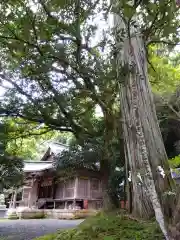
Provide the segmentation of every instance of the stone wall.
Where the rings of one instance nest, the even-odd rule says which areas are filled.
[[[58,209],[54,209],[50,210],[50,209],[47,210],[48,209],[44,210],[45,215],[49,218],[66,219],[76,219],[85,218],[96,215],[97,213],[97,211],[93,210],[72,210]]]
[[[97,211],[93,210],[73,210],[55,209],[33,209],[29,210],[25,210],[17,213],[18,218],[25,219],[34,219],[44,218],[59,219],[83,219],[91,216],[95,216],[97,213]]]

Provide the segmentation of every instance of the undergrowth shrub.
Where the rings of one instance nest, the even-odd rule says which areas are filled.
[[[40,240],[162,240],[163,238],[162,234],[155,222],[148,221],[148,222],[134,220],[129,218],[128,216],[122,215],[106,214],[102,213],[95,217],[90,218],[86,220],[75,229],[68,230],[64,231],[61,231],[54,235],[45,236],[37,239]]]

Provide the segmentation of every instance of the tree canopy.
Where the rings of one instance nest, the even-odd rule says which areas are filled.
[[[106,1],[70,1],[43,1],[39,0],[35,2],[18,0],[1,2],[1,10],[0,27],[1,31],[0,40],[1,62],[1,87],[5,89],[5,95],[1,97],[0,116],[9,116],[23,119],[25,128],[29,125],[29,131],[32,135],[34,129],[42,133],[53,130],[73,132],[78,137],[83,135],[92,137],[95,130],[90,120],[94,115],[96,107],[100,107],[104,117],[119,118],[118,93],[119,85],[116,74],[114,57],[117,52],[112,35],[112,29],[106,27],[102,32],[99,25],[107,22],[107,17],[110,12],[110,7]],[[125,1],[117,5],[116,12],[121,8],[126,17],[130,19],[135,12],[141,20],[141,26],[147,45],[163,43],[174,46],[178,40],[177,28],[178,24],[178,10],[174,2],[164,1],[136,1],[134,6],[129,6]],[[178,69],[171,68],[159,57],[153,54],[153,63],[156,67],[156,73],[150,68],[151,81],[155,90],[159,88],[164,91],[165,81],[171,88],[170,78],[178,79]],[[106,126],[113,129],[113,123],[108,120]],[[167,71],[162,71],[162,65],[167,67]],[[172,89],[178,84],[174,81]],[[124,78],[122,69],[122,79]]]
[[[45,128],[63,131],[69,131],[79,136],[81,133],[90,134],[87,128],[89,124],[88,119],[94,112],[95,106],[98,105],[106,111],[108,105],[113,103],[115,96],[116,83],[111,84],[111,90],[109,87],[109,81],[115,79],[115,73],[109,65],[113,61],[112,57],[106,58],[99,54],[108,43],[106,38],[102,36],[94,47],[92,43],[92,38],[95,37],[97,30],[96,24],[90,22],[89,18],[92,19],[96,17],[98,13],[98,1],[72,1],[59,3],[56,1],[38,1],[36,7],[32,7],[29,1],[9,1],[6,3],[1,3],[2,15],[0,25],[2,33],[0,37],[1,51],[1,85],[6,88],[6,93],[1,104],[1,115],[16,116],[20,117],[28,121],[40,124],[45,123]],[[104,0],[104,6],[99,11],[107,12],[107,7]]]

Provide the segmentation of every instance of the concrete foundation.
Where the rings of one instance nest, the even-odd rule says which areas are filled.
[[[73,210],[55,209],[41,209],[43,210],[37,209],[29,209],[19,212],[17,210],[17,215],[19,219],[38,219],[42,218],[61,219],[82,219],[86,218],[90,216],[93,216],[97,214],[97,211],[91,210]]]

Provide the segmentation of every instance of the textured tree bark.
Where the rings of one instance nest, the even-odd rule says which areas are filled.
[[[133,106],[131,92],[131,84],[133,83],[130,83],[130,88],[126,86],[122,86],[121,93],[121,110],[123,113],[124,119],[123,128],[124,132],[123,135],[124,135],[126,158],[126,162],[128,162],[130,173],[131,171],[131,182],[128,183],[131,185],[132,196],[131,198],[132,200],[132,213],[136,216],[145,218],[149,218],[153,216],[154,214],[153,207],[146,190],[137,177],[138,173],[143,174],[144,165],[142,161],[141,154],[137,137],[136,132],[135,118],[133,115]],[[131,106],[131,109],[128,107]]]
[[[161,204],[159,200],[158,195],[156,191],[155,185],[151,168],[149,161],[149,155],[147,149],[144,132],[142,126],[141,120],[141,116],[139,115],[138,102],[139,98],[138,97],[138,91],[136,83],[136,78],[132,74],[132,90],[131,88],[132,96],[132,103],[134,122],[134,126],[136,130],[136,133],[138,148],[140,152],[140,157],[145,170],[142,176],[141,177],[140,172],[138,172],[136,177],[139,176],[139,177],[140,182],[138,183],[144,187],[145,191],[149,197],[153,207],[155,213],[156,219],[157,220],[164,235],[166,239],[169,239],[167,228],[165,223],[164,214],[162,210]],[[134,51],[133,47],[130,41],[130,48],[132,56],[134,55]],[[136,70],[135,67],[133,70],[137,71]]]
[[[124,120],[123,126],[125,146],[126,158],[130,168],[132,179],[131,177],[133,192],[133,213],[139,217],[151,217],[154,213],[159,224],[166,239],[169,239],[165,223],[164,214],[167,207],[167,202],[163,201],[164,197],[164,193],[173,191],[174,187],[174,183],[171,177],[166,154],[156,114],[150,86],[148,79],[147,64],[145,49],[142,35],[137,33],[137,29],[131,29],[126,35],[123,42],[118,42],[118,36],[116,36],[117,42],[116,44],[119,49],[117,56],[117,72],[121,73],[123,68],[124,77],[123,84],[120,78],[121,84],[121,91],[120,93],[121,109]],[[116,35],[123,29],[128,32],[128,28],[125,25],[120,17],[116,15],[115,18]],[[162,176],[158,171],[158,166],[162,166],[166,176]]]
[[[141,158],[141,151],[139,148],[137,136],[137,131],[135,123],[136,116],[133,110],[133,96],[132,87],[136,87],[137,91],[137,109],[139,115],[148,155],[149,162],[152,169],[153,177],[155,183],[156,189],[159,194],[160,199],[163,199],[163,193],[167,191],[172,191],[174,188],[174,183],[171,177],[167,157],[158,123],[150,85],[148,79],[146,54],[142,36],[135,32],[133,32],[130,39],[127,37],[121,45],[121,49],[118,53],[117,60],[117,71],[122,72],[122,66],[126,67],[126,74],[121,85],[120,102],[121,100],[121,109],[124,120],[123,126],[125,146],[126,157],[132,173],[133,193],[134,194],[133,207],[135,211],[139,212],[140,215],[147,215],[151,216],[153,213],[151,204],[146,192],[141,186],[137,184],[137,173],[141,172],[144,168],[144,164]],[[146,210],[143,214],[139,211],[144,208],[141,201],[136,201],[140,198],[147,199],[146,204]],[[159,174],[157,168],[158,166],[162,166],[166,174],[164,178]],[[125,26],[119,26],[122,22],[122,20],[118,20],[116,15],[115,20],[116,28],[121,28]]]
[[[112,209],[113,207],[112,201],[109,193],[109,181],[110,173],[110,169],[107,159],[105,161],[101,162],[101,169],[102,183],[103,199],[103,209],[106,211],[108,211]]]
[[[176,193],[177,197],[177,202],[175,203],[176,205],[173,216],[172,221],[172,223],[171,221],[168,227],[171,239],[172,240],[179,240],[180,238],[180,188],[179,186]]]

